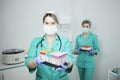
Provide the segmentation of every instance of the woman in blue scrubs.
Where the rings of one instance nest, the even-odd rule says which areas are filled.
[[[90,32],[91,24],[89,20],[84,20],[82,23],[82,29],[83,33],[77,36],[75,46],[75,52],[78,52],[78,55],[76,63],[77,67],[79,72],[80,80],[92,80],[94,72],[95,66],[94,55],[97,55],[98,51],[99,53],[99,48],[97,35]],[[87,50],[83,50],[83,46],[90,46],[88,47],[92,49]]]
[[[36,80],[68,80],[68,78],[67,74],[71,68],[73,64],[74,60],[74,55],[72,54],[72,50],[70,41],[66,38],[59,36],[57,33],[58,28],[57,27],[59,23],[57,17],[54,13],[49,12],[48,14],[47,12],[43,18],[43,22],[44,26],[43,29],[45,33],[45,35],[44,36],[33,39],[28,52],[28,56],[25,61],[25,63],[28,68],[30,73],[33,73],[37,68],[36,75]],[[56,51],[67,52],[67,58],[66,63],[68,64],[61,64],[61,67],[59,67],[55,69],[52,66],[46,65],[43,63],[46,62],[42,59],[41,58],[40,52],[43,50],[49,50],[53,52]]]

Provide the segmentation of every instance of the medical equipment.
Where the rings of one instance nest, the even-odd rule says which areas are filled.
[[[119,74],[120,68],[114,68],[113,70],[109,70],[108,73],[108,80],[120,80],[120,72]]]
[[[83,46],[82,45],[81,50],[86,51],[88,51],[92,49],[92,47],[90,46]]]
[[[81,51],[87,51],[89,55],[94,56],[92,55],[97,55],[97,53],[93,50],[91,46],[88,45],[86,46],[87,45],[83,46],[78,50]]]
[[[42,49],[43,46],[42,41],[44,40],[45,36],[46,35],[44,35],[41,40],[37,43],[36,48],[37,50],[39,45],[40,45],[41,49]],[[43,63],[46,65],[48,65],[55,68],[55,69],[59,67],[62,67],[60,66],[46,62]],[[60,42],[60,46],[58,51],[61,51],[62,43],[62,42],[59,35],[57,34],[56,34]],[[65,71],[70,72],[71,72],[72,68],[73,67],[70,68]],[[65,62],[64,65],[68,65],[69,64]],[[36,49],[36,56],[37,58],[37,51]]]
[[[58,71],[64,71],[68,69],[68,65],[67,65],[63,63],[64,64],[59,65],[61,66],[55,69]],[[71,63],[69,62],[71,61],[66,61],[67,64]]]
[[[40,52],[41,57],[45,62],[46,63],[50,64],[54,66],[60,66],[60,65],[65,63],[67,58],[67,53],[65,52],[55,51],[57,52],[52,52],[49,50],[44,50]]]
[[[42,42],[44,39],[45,35],[44,35],[41,40],[41,41],[37,43],[36,48],[37,49],[39,45],[40,44],[42,45],[40,45],[42,49],[43,45]],[[62,42],[58,34],[56,34],[60,42],[60,44],[59,51],[60,51],[62,46]],[[36,55],[37,57],[37,52]]]
[[[25,58],[24,50],[22,49],[6,49],[8,50],[4,50],[2,53],[2,57],[4,65],[5,64],[15,64],[24,62]]]

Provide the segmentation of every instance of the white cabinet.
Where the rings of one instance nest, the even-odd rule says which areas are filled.
[[[4,74],[0,73],[0,80],[3,80],[3,75]]]
[[[108,80],[120,80],[120,76],[118,74],[114,73],[111,71],[109,71],[108,74]]]
[[[35,73],[31,74],[29,72],[27,68],[25,67],[27,66],[21,66],[23,67],[18,67],[4,70],[0,71],[0,76],[1,74],[0,79],[1,80],[35,80]]]

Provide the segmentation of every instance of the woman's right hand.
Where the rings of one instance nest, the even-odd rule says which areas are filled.
[[[34,60],[31,60],[29,63],[29,68],[32,69],[36,68],[36,63],[35,65]]]
[[[36,68],[37,65],[44,65],[42,64],[46,61],[42,59],[41,56],[38,56],[33,59],[35,60],[31,60],[29,63],[29,68],[34,69],[32,68]]]
[[[42,59],[40,55],[36,57],[35,57],[33,61],[34,61],[35,65],[42,65],[45,61],[46,60]]]
[[[75,54],[78,54],[82,52],[82,51],[81,47],[80,49],[78,49],[72,52]]]
[[[78,55],[79,51],[77,50],[76,50],[72,52],[76,55]]]

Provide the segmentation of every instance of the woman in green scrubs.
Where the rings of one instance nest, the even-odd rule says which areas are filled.
[[[44,36],[33,39],[28,52],[28,56],[25,61],[25,63],[28,68],[30,73],[32,73],[36,70],[37,70],[36,73],[36,80],[68,80],[68,76],[67,75],[68,71],[67,70],[71,68],[73,64],[74,60],[74,55],[72,54],[72,50],[70,41],[67,39],[58,35],[57,34],[57,29],[58,29],[57,27],[59,23],[57,18],[55,14],[50,12],[48,14],[47,12],[43,18],[43,22],[44,26],[43,29],[45,33],[45,35]],[[55,69],[51,66],[43,64],[45,62],[42,58],[41,60],[40,50],[41,51],[43,50],[50,50],[54,52],[55,51],[67,52],[67,59],[66,61],[67,65],[63,64],[60,65],[62,66]]]
[[[97,55],[98,51],[99,53],[99,48],[97,35],[92,33],[89,31],[91,27],[91,24],[89,20],[84,20],[82,23],[82,29],[83,33],[77,36],[75,46],[75,52],[78,52],[78,55],[76,63],[78,70],[80,78],[80,80],[92,80],[94,72],[95,66],[94,55]],[[84,49],[83,46],[87,46],[89,47],[88,50],[82,50]]]

